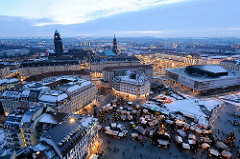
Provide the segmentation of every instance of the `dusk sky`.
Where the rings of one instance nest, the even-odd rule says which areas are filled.
[[[87,37],[112,36],[114,32],[119,37],[153,36],[156,37],[217,37],[240,37],[240,22],[239,18],[240,14],[240,0],[118,0],[31,0],[0,0],[0,37],[28,37],[53,36],[56,27],[64,38],[74,36]]]

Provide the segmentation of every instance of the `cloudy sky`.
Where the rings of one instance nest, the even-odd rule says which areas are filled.
[[[62,36],[66,37],[77,36],[83,37],[90,36],[98,37],[99,36],[112,36],[114,32],[121,37],[151,36],[160,37],[240,37],[240,0],[0,0],[0,37],[26,37],[51,36],[57,27]]]

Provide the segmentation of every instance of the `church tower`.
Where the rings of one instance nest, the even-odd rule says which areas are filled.
[[[114,33],[113,44],[112,51],[116,54],[118,54],[117,45],[117,43],[116,38]]]
[[[54,35],[54,39],[55,51],[55,55],[58,57],[62,55],[63,53],[63,49],[62,42],[60,34],[56,28],[56,30]]]

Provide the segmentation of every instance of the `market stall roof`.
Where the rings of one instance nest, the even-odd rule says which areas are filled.
[[[158,124],[159,121],[158,120],[154,120],[153,122],[155,125]]]
[[[199,128],[196,128],[195,131],[196,133],[201,134],[204,132]]]
[[[139,135],[136,133],[131,133],[132,138],[133,137],[137,137]]]
[[[158,142],[160,145],[167,146],[168,142],[165,140],[163,140],[159,139]]]
[[[232,154],[228,151],[224,150],[221,152],[222,156],[223,156],[227,158],[231,158],[232,156]]]
[[[121,110],[121,114],[127,114],[127,110]]]
[[[188,134],[188,138],[191,139],[192,139],[196,140],[196,136],[192,134]]]
[[[128,120],[132,120],[133,118],[133,116],[132,115],[128,115],[127,118]]]
[[[123,137],[124,135],[121,131],[118,135],[119,137]]]
[[[163,115],[158,116],[162,119],[165,119],[165,116]]]
[[[195,125],[191,126],[190,125],[190,130],[193,131],[195,131],[196,127]]]
[[[98,130],[101,130],[102,128],[102,126],[100,125],[98,125]]]
[[[134,129],[142,134],[146,133],[145,132],[144,128],[140,126],[136,126],[138,127],[134,127],[136,128]]]
[[[146,120],[147,119],[150,119],[150,115],[145,115]]]
[[[186,137],[188,135],[185,133],[186,132],[180,129],[178,129],[177,132],[181,137]]]
[[[147,109],[143,109],[143,112],[147,113],[149,111]]]
[[[150,122],[148,123],[150,127],[153,127],[154,125],[154,123],[152,122]]]
[[[103,129],[108,130],[111,128],[108,126],[107,126]]]
[[[116,128],[117,124],[116,126],[116,123],[111,123],[111,127],[114,128]]]
[[[117,127],[117,128],[121,129],[123,127],[122,124],[118,124]]]
[[[123,130],[122,132],[126,134],[128,133],[128,130]]]
[[[135,110],[134,108],[132,111],[132,114],[136,114],[137,112],[136,108]]]
[[[179,120],[175,120],[177,121],[175,122],[177,126],[182,126],[186,123],[184,122]]]
[[[207,130],[203,129],[203,134],[211,134],[212,133],[211,130]]]
[[[200,137],[201,142],[209,143],[213,142],[212,141],[210,138],[206,137]]]
[[[215,156],[219,156],[221,154],[217,151],[219,150],[214,149],[210,149],[209,153]]]
[[[173,121],[169,120],[166,120],[166,123],[171,124],[169,125],[173,124]]]
[[[209,127],[207,125],[200,123],[198,123],[199,127],[202,128],[207,129]]]
[[[185,128],[189,129],[190,128],[190,124],[186,123],[184,125]]]
[[[202,146],[203,150],[204,149],[210,148],[210,145],[206,143],[203,143]]]
[[[217,148],[226,149],[229,147],[222,142],[217,142],[216,145]]]
[[[185,149],[190,150],[190,145],[185,143],[182,143],[182,147]]]
[[[142,119],[141,124],[145,124],[143,125],[147,124],[147,121],[145,120],[143,120]]]
[[[139,140],[143,140],[144,139],[142,135],[139,135],[138,138]]]
[[[188,140],[188,142],[191,146],[192,145],[196,144],[195,140]]]
[[[119,132],[120,131],[114,131],[113,129],[112,134],[112,135],[117,136]]]
[[[183,141],[182,137],[178,136],[175,136],[175,138],[178,143],[182,143]]]

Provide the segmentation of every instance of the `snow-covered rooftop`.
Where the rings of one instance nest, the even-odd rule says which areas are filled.
[[[202,81],[207,81],[218,78],[224,79],[225,78],[234,77],[239,78],[240,76],[240,72],[238,71],[227,71],[228,74],[227,75],[223,75],[218,77],[211,77],[206,75],[194,74],[190,74],[185,71],[185,68],[174,68],[172,69],[167,69],[167,71],[183,76],[190,78],[193,80]]]
[[[10,78],[12,79],[4,79],[0,80],[0,85],[5,84],[9,84],[19,82],[19,80],[15,78]]]
[[[40,119],[39,122],[42,123],[58,124],[58,123],[51,114],[45,113],[44,113]]]
[[[70,87],[66,90],[70,93],[71,93],[79,89],[81,89],[86,86],[91,85],[93,84],[89,81],[85,81],[87,82],[84,82],[79,85],[75,85],[71,87]]]
[[[46,94],[40,95],[42,96],[38,99],[41,101],[55,103],[67,98],[68,96],[66,93],[56,94],[55,95],[53,91],[53,94]]]
[[[92,117],[84,117],[81,121],[82,126],[86,128],[87,127],[97,120],[98,119],[96,119]]]
[[[186,98],[187,99],[177,100],[171,97],[168,98],[170,98],[174,101],[173,102],[168,104],[164,104],[166,107],[170,112],[179,111],[183,113],[184,114],[189,114],[194,116],[198,118],[199,119],[199,123],[202,123],[208,125],[207,115],[203,113],[203,112],[200,107],[201,106],[205,107],[208,111],[210,111],[214,109],[217,105],[221,103],[222,102],[212,99],[204,99],[190,98],[185,96]]]
[[[147,76],[143,74],[136,74],[136,78],[134,78],[134,79],[130,77],[132,73],[129,72],[128,74],[124,76],[121,76],[115,77],[122,82],[136,85],[142,85],[149,81]]]
[[[21,95],[24,97],[28,97],[30,93],[30,90],[24,90]]]
[[[20,98],[21,94],[21,92],[15,91],[10,91],[6,90],[2,95],[3,97],[14,98]]]
[[[203,65],[199,66],[200,68],[200,69],[211,72],[218,73],[227,72],[227,70],[218,65]]]

